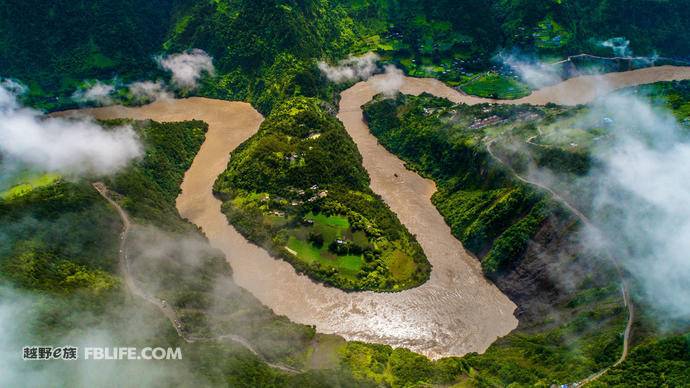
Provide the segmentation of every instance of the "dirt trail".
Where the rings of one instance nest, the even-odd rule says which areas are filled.
[[[371,177],[373,190],[382,196],[409,230],[416,235],[434,268],[429,282],[417,288],[398,293],[347,293],[315,283],[305,276],[297,274],[288,263],[273,258],[262,249],[248,242],[229,224],[220,210],[221,203],[212,194],[212,186],[217,176],[226,168],[230,152],[257,131],[262,118],[249,104],[200,98],[160,101],[140,108],[107,107],[82,111],[98,118],[120,118],[153,119],[159,121],[203,120],[210,125],[206,140],[185,177],[177,204],[181,215],[202,228],[213,245],[222,250],[233,268],[235,281],[276,312],[300,323],[315,325],[319,332],[339,334],[349,340],[358,340],[405,347],[434,358],[484,351],[496,338],[507,334],[518,325],[513,313],[516,306],[491,283],[484,278],[478,261],[467,254],[429,200],[436,188],[433,182],[405,169],[402,161],[379,146],[363,121],[360,107],[376,94],[371,81],[361,82],[343,92],[339,115],[363,156],[365,166]],[[463,95],[434,79],[405,78],[401,91],[408,94],[426,92],[458,102],[473,104],[485,102],[543,104],[549,102],[562,104],[585,103],[602,94],[618,87],[676,79],[690,79],[690,68],[676,68],[668,66],[600,76],[575,78],[558,85],[538,91],[521,100],[495,101]]]
[[[260,354],[255,349],[247,339],[241,336],[233,334],[228,334],[211,337],[198,337],[190,336],[184,332],[182,324],[173,308],[167,303],[148,294],[139,287],[133,277],[129,265],[128,248],[127,243],[132,224],[128,215],[121,206],[110,197],[108,188],[101,182],[96,182],[92,185],[97,191],[117,212],[121,219],[123,225],[120,237],[118,260],[118,264],[119,270],[125,280],[125,283],[129,292],[155,306],[162,312],[171,323],[176,331],[179,337],[188,343],[192,343],[202,341],[207,341],[230,340],[242,346],[263,361],[272,368],[291,373],[298,373],[302,371],[282,364],[271,363]]]
[[[617,271],[621,281],[622,293],[624,304],[628,312],[628,317],[625,330],[624,329],[623,347],[621,355],[617,361],[609,367],[596,373],[577,383],[577,386],[582,386],[598,379],[611,369],[625,361],[628,355],[632,328],[635,318],[634,305],[630,297],[628,285],[619,262],[607,253],[608,258],[614,265]],[[495,140],[492,140],[487,143],[487,149],[491,157],[509,169],[513,175],[519,180],[527,184],[535,186],[549,193],[553,199],[560,203],[570,211],[588,228],[595,228],[592,221],[568,201],[551,188],[539,182],[531,180],[518,174],[511,166],[496,155],[493,151],[492,146]]]

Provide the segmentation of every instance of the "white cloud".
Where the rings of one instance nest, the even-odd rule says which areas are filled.
[[[112,94],[116,88],[113,85],[107,84],[100,81],[97,81],[86,88],[79,89],[73,93],[72,98],[74,100],[81,103],[85,103],[94,102],[100,105],[109,105],[113,103]]]
[[[579,206],[588,207],[593,226],[584,232],[584,246],[607,250],[633,278],[650,304],[658,310],[660,319],[690,319],[690,202],[690,143],[676,119],[671,113],[630,92],[623,91],[607,95],[591,104],[589,113],[569,126],[575,128],[600,127],[604,121],[609,133],[593,145],[592,156],[596,161],[590,174],[579,179],[534,167],[529,178],[566,193],[587,193],[581,198],[589,198]],[[501,57],[534,86],[556,81],[556,77],[547,65],[522,60],[517,56]],[[612,89],[602,82],[596,86],[604,90]],[[618,46],[625,47],[628,42],[622,41]],[[529,153],[523,147],[521,152]]]
[[[379,93],[383,93],[385,96],[390,97],[395,96],[400,90],[404,82],[404,72],[393,65],[387,65],[385,68],[385,72],[383,75],[372,80],[372,87]]]
[[[193,49],[182,53],[172,54],[165,57],[158,57],[156,60],[162,68],[171,72],[173,84],[182,89],[191,90],[198,88],[198,82],[203,73],[213,75],[215,71],[212,58],[205,52],[199,49]]]
[[[169,99],[174,98],[172,94],[161,81],[151,82],[153,81],[141,81],[132,83],[131,83],[128,88],[131,95],[139,102],[148,102],[163,99]]]
[[[633,291],[645,298],[661,323],[690,319],[690,203],[690,145],[675,117],[666,110],[652,106],[647,100],[627,92],[619,92],[604,97],[591,104],[588,113],[567,125],[573,128],[599,128],[605,121],[608,134],[599,138],[591,151],[594,162],[590,174],[578,178],[541,169],[530,171],[530,178],[570,196],[571,200],[587,210],[592,223],[583,233],[583,245],[599,251],[602,258],[611,256],[633,280]],[[523,147],[521,152],[530,152]]]
[[[21,106],[14,91],[3,84],[0,88],[0,154],[5,160],[24,163],[41,170],[56,172],[67,175],[100,174],[110,174],[125,166],[131,161],[142,155],[142,147],[134,130],[129,126],[120,127],[106,130],[91,119],[70,119],[46,117],[39,111]]]
[[[377,63],[379,56],[371,52],[359,57],[351,56],[348,58],[340,61],[336,66],[332,66],[324,62],[319,62],[318,66],[322,73],[331,81],[337,83],[349,82],[361,80],[366,80],[374,74],[378,68]]]
[[[632,52],[629,47],[630,41],[622,37],[616,37],[607,40],[600,43],[601,46],[605,47],[610,48],[615,56],[620,57],[628,57],[632,55]]]
[[[10,79],[5,79],[0,82],[0,87],[1,87],[10,92],[10,96],[13,95],[18,96],[16,95],[21,95],[27,92],[27,87],[24,85],[14,80]]]
[[[669,319],[690,319],[690,207],[690,144],[681,137],[682,131],[674,117],[667,112],[655,109],[649,103],[631,95],[618,95],[604,98],[598,108],[593,110],[594,115],[608,115],[613,121],[613,135],[615,139],[612,146],[597,150],[595,155],[603,167],[592,176],[598,184],[593,209],[594,222],[605,234],[617,257],[638,281],[649,301]]]
[[[508,55],[500,54],[497,58],[519,75],[522,81],[534,89],[538,89],[555,84],[562,81],[558,68],[527,57],[516,54],[510,54]]]

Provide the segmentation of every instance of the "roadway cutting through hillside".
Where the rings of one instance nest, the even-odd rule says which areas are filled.
[[[269,367],[291,373],[300,373],[301,371],[289,366],[279,363],[272,363],[260,354],[247,339],[239,335],[233,334],[226,334],[208,337],[191,336],[186,333],[176,311],[168,304],[164,301],[150,295],[139,287],[131,271],[129,263],[129,254],[128,239],[133,225],[127,212],[111,197],[108,189],[104,183],[95,181],[92,185],[97,192],[117,211],[122,223],[122,229],[120,235],[120,239],[118,257],[118,263],[119,271],[123,276],[128,292],[156,307],[170,322],[180,338],[189,343],[209,341],[218,341],[229,340],[243,347],[266,363]]]
[[[139,108],[110,107],[82,110],[100,119],[112,118],[152,119],[162,121],[202,120],[210,124],[206,139],[185,177],[177,204],[180,214],[200,227],[213,245],[223,251],[233,269],[235,281],[276,312],[300,323],[315,325],[319,332],[338,334],[348,339],[406,347],[434,358],[484,351],[499,337],[507,334],[518,325],[513,313],[516,306],[491,283],[484,278],[478,261],[465,251],[430,201],[435,189],[434,183],[406,169],[402,161],[379,145],[362,119],[361,107],[377,93],[373,85],[384,76],[377,76],[366,82],[361,82],[342,93],[339,116],[363,155],[364,165],[371,177],[372,189],[382,197],[409,230],[416,235],[433,267],[431,279],[421,287],[397,293],[346,292],[311,281],[308,277],[297,274],[287,262],[273,258],[264,250],[248,242],[228,222],[220,210],[220,201],[212,195],[212,187],[216,178],[227,166],[230,152],[258,131],[262,118],[249,104],[200,98],[162,100]],[[617,88],[639,84],[690,78],[690,68],[659,67],[623,73],[614,73],[596,77],[579,77],[549,88],[542,89],[521,100],[495,101],[463,95],[436,80],[405,78],[401,91],[408,94],[430,93],[460,103],[476,104],[484,102],[545,104],[549,102],[568,105],[588,102],[598,96]]]

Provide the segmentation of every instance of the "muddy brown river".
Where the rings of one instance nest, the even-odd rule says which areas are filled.
[[[339,117],[358,146],[371,179],[372,189],[382,197],[409,230],[415,234],[433,266],[430,281],[417,288],[397,293],[348,293],[313,282],[307,277],[296,273],[289,263],[272,258],[262,249],[248,242],[229,224],[220,210],[221,203],[212,195],[212,186],[217,176],[226,168],[230,152],[256,132],[263,118],[249,104],[201,98],[158,101],[142,107],[128,108],[117,106],[82,110],[81,112],[100,118],[129,118],[161,121],[202,120],[210,124],[206,140],[185,176],[177,206],[181,215],[202,228],[213,245],[223,251],[233,269],[235,281],[275,312],[300,323],[314,325],[319,332],[339,334],[346,339],[388,344],[397,347],[405,347],[433,358],[482,352],[499,337],[508,334],[518,323],[513,314],[516,306],[482,275],[479,262],[465,251],[430,201],[435,188],[433,182],[405,169],[402,161],[379,145],[363,121],[360,107],[377,93],[370,81],[359,83],[342,93]],[[494,101],[463,95],[436,80],[405,78],[401,91],[408,94],[426,92],[458,102],[473,104],[484,102],[544,104],[550,102],[569,105],[588,102],[598,96],[618,88],[640,84],[690,78],[690,68],[666,66],[593,77],[578,77],[538,91],[523,99],[510,101]]]

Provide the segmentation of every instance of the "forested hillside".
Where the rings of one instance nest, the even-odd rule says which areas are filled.
[[[69,97],[85,79],[109,80],[117,76],[127,80],[148,77],[157,70],[151,56],[161,51],[161,45],[170,27],[174,0],[139,1],[133,0],[97,1],[78,1],[8,0],[0,4],[0,70],[2,77],[11,77],[21,80],[29,86],[29,96],[45,104],[70,105]],[[66,101],[43,100],[45,96],[58,97]]]
[[[520,180],[514,173],[538,177],[536,169],[550,170],[549,184],[588,215],[594,211],[596,181],[586,179],[602,165],[594,150],[610,145],[614,123],[598,105],[569,108],[550,105],[543,107],[481,104],[473,106],[457,104],[427,95],[375,100],[365,106],[365,116],[373,133],[386,148],[403,158],[409,167],[435,180],[439,188],[432,200],[464,246],[476,254],[488,276],[519,305],[520,326],[517,331],[498,341],[482,356],[464,358],[486,378],[485,383],[502,385],[511,383],[534,384],[539,376],[560,376],[557,381],[567,381],[567,376],[586,375],[584,370],[613,363],[620,350],[620,331],[625,320],[625,311],[620,304],[619,281],[610,260],[604,260],[584,245],[578,232],[584,226],[570,212],[540,190]],[[665,330],[664,318],[655,317],[657,300],[650,297],[634,282],[633,295],[637,311],[633,331],[633,343],[638,344],[628,360],[613,369],[602,379],[603,383],[618,386],[655,380],[657,385],[674,384],[687,378],[688,355],[687,320],[681,320]],[[655,107],[669,109],[686,134],[688,125],[688,81],[642,86],[608,97],[614,101],[621,96],[640,96]],[[656,121],[655,133],[662,133],[665,124]],[[681,335],[668,337],[664,330]],[[559,183],[558,175],[571,184]],[[616,230],[606,229],[614,237]]]
[[[217,179],[214,190],[224,200],[223,209],[229,220],[245,237],[290,262],[299,271],[319,280],[346,290],[398,291],[417,286],[428,280],[431,267],[418,243],[381,199],[369,189],[369,178],[362,165],[362,157],[341,123],[327,112],[318,100],[301,97],[288,100],[274,109],[261,126],[259,133],[233,151],[228,170]]]
[[[467,80],[466,75],[487,70],[497,52],[514,50],[557,58],[585,52],[613,57],[614,52],[602,43],[621,36],[635,54],[686,58],[690,49],[690,5],[687,0],[606,2],[588,0],[450,1],[399,0],[262,0],[182,1],[164,0],[143,2],[131,0],[78,2],[68,1],[12,1],[0,4],[0,68],[3,76],[21,79],[30,86],[28,100],[47,108],[74,105],[69,97],[84,80],[97,79],[108,81],[116,77],[123,81],[165,77],[153,60],[154,55],[199,48],[211,54],[219,71],[216,77],[208,80],[198,93],[212,97],[250,101],[265,114],[283,98],[300,95],[330,99],[335,98],[315,66],[317,60],[333,60],[374,50],[405,68],[410,74],[436,76],[459,85]]]
[[[344,9],[327,0],[278,1],[274,0],[240,0],[215,2],[205,1],[195,3],[179,13],[163,46],[165,50],[174,52],[192,47],[201,48],[214,57],[219,76],[205,85],[204,92],[214,97],[231,99],[248,100],[263,113],[267,113],[274,105],[291,96],[325,97],[325,87],[314,61],[321,58],[334,59],[347,56],[356,40],[352,30],[355,22],[347,17]]]

